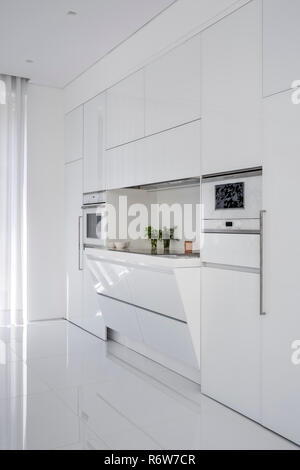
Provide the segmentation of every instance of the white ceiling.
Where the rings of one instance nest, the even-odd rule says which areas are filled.
[[[52,86],[63,87],[158,14],[174,2],[174,0],[0,0],[0,73],[28,77],[35,83]],[[66,15],[69,10],[79,12],[76,16]],[[29,58],[34,63],[26,63]]]

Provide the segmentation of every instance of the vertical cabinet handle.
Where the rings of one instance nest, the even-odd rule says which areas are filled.
[[[267,211],[264,210],[260,211],[260,315],[263,316],[267,314],[264,310],[264,216],[266,212]]]
[[[82,263],[82,226],[81,222],[82,220],[82,216],[79,216],[78,219],[78,268],[81,272],[83,270]]]

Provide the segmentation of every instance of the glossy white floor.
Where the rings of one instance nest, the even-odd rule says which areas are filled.
[[[65,321],[29,324],[27,328],[16,327],[12,328],[0,327],[0,449],[206,449],[297,449],[292,444],[232,411],[200,394],[199,387],[153,362],[113,342],[105,343]]]

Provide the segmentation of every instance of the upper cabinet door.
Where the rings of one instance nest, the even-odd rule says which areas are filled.
[[[105,108],[106,102],[105,97],[105,93],[104,93],[87,102],[84,106],[84,192],[86,193],[105,189],[104,166],[104,151],[105,144],[104,140],[105,136]]]
[[[107,189],[114,189],[123,187],[127,187],[192,177],[199,177],[201,174],[200,156],[201,146],[201,121],[196,121],[165,132],[159,133],[144,139],[107,151],[105,155],[106,163],[106,171]]]
[[[142,70],[130,76],[107,91],[107,139],[106,148],[111,148],[144,137],[145,133],[145,129],[144,122],[145,118],[144,113],[144,71]]]
[[[263,5],[263,47],[264,51],[263,55],[264,69],[264,96],[268,96],[291,88],[292,82],[300,79],[300,63],[299,59],[300,53],[300,30],[299,26],[300,10],[300,4],[299,0],[264,0]]]
[[[200,99],[201,91],[200,87],[201,59],[201,51],[200,34],[194,38],[181,45],[157,60],[146,68],[146,134],[149,135],[200,118]]]
[[[83,157],[83,106],[80,106],[65,116],[65,163],[77,160]]]
[[[260,55],[260,2],[253,1],[206,30],[202,37],[202,139],[202,169],[204,174],[254,167],[262,165],[261,148],[261,112],[262,92]]]

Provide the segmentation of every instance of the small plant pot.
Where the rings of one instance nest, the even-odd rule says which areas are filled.
[[[156,239],[151,239],[151,251],[154,253],[158,252],[157,251],[157,244],[158,240]]]
[[[169,252],[170,248],[170,239],[164,239],[163,242],[164,246],[164,250],[165,252]]]

